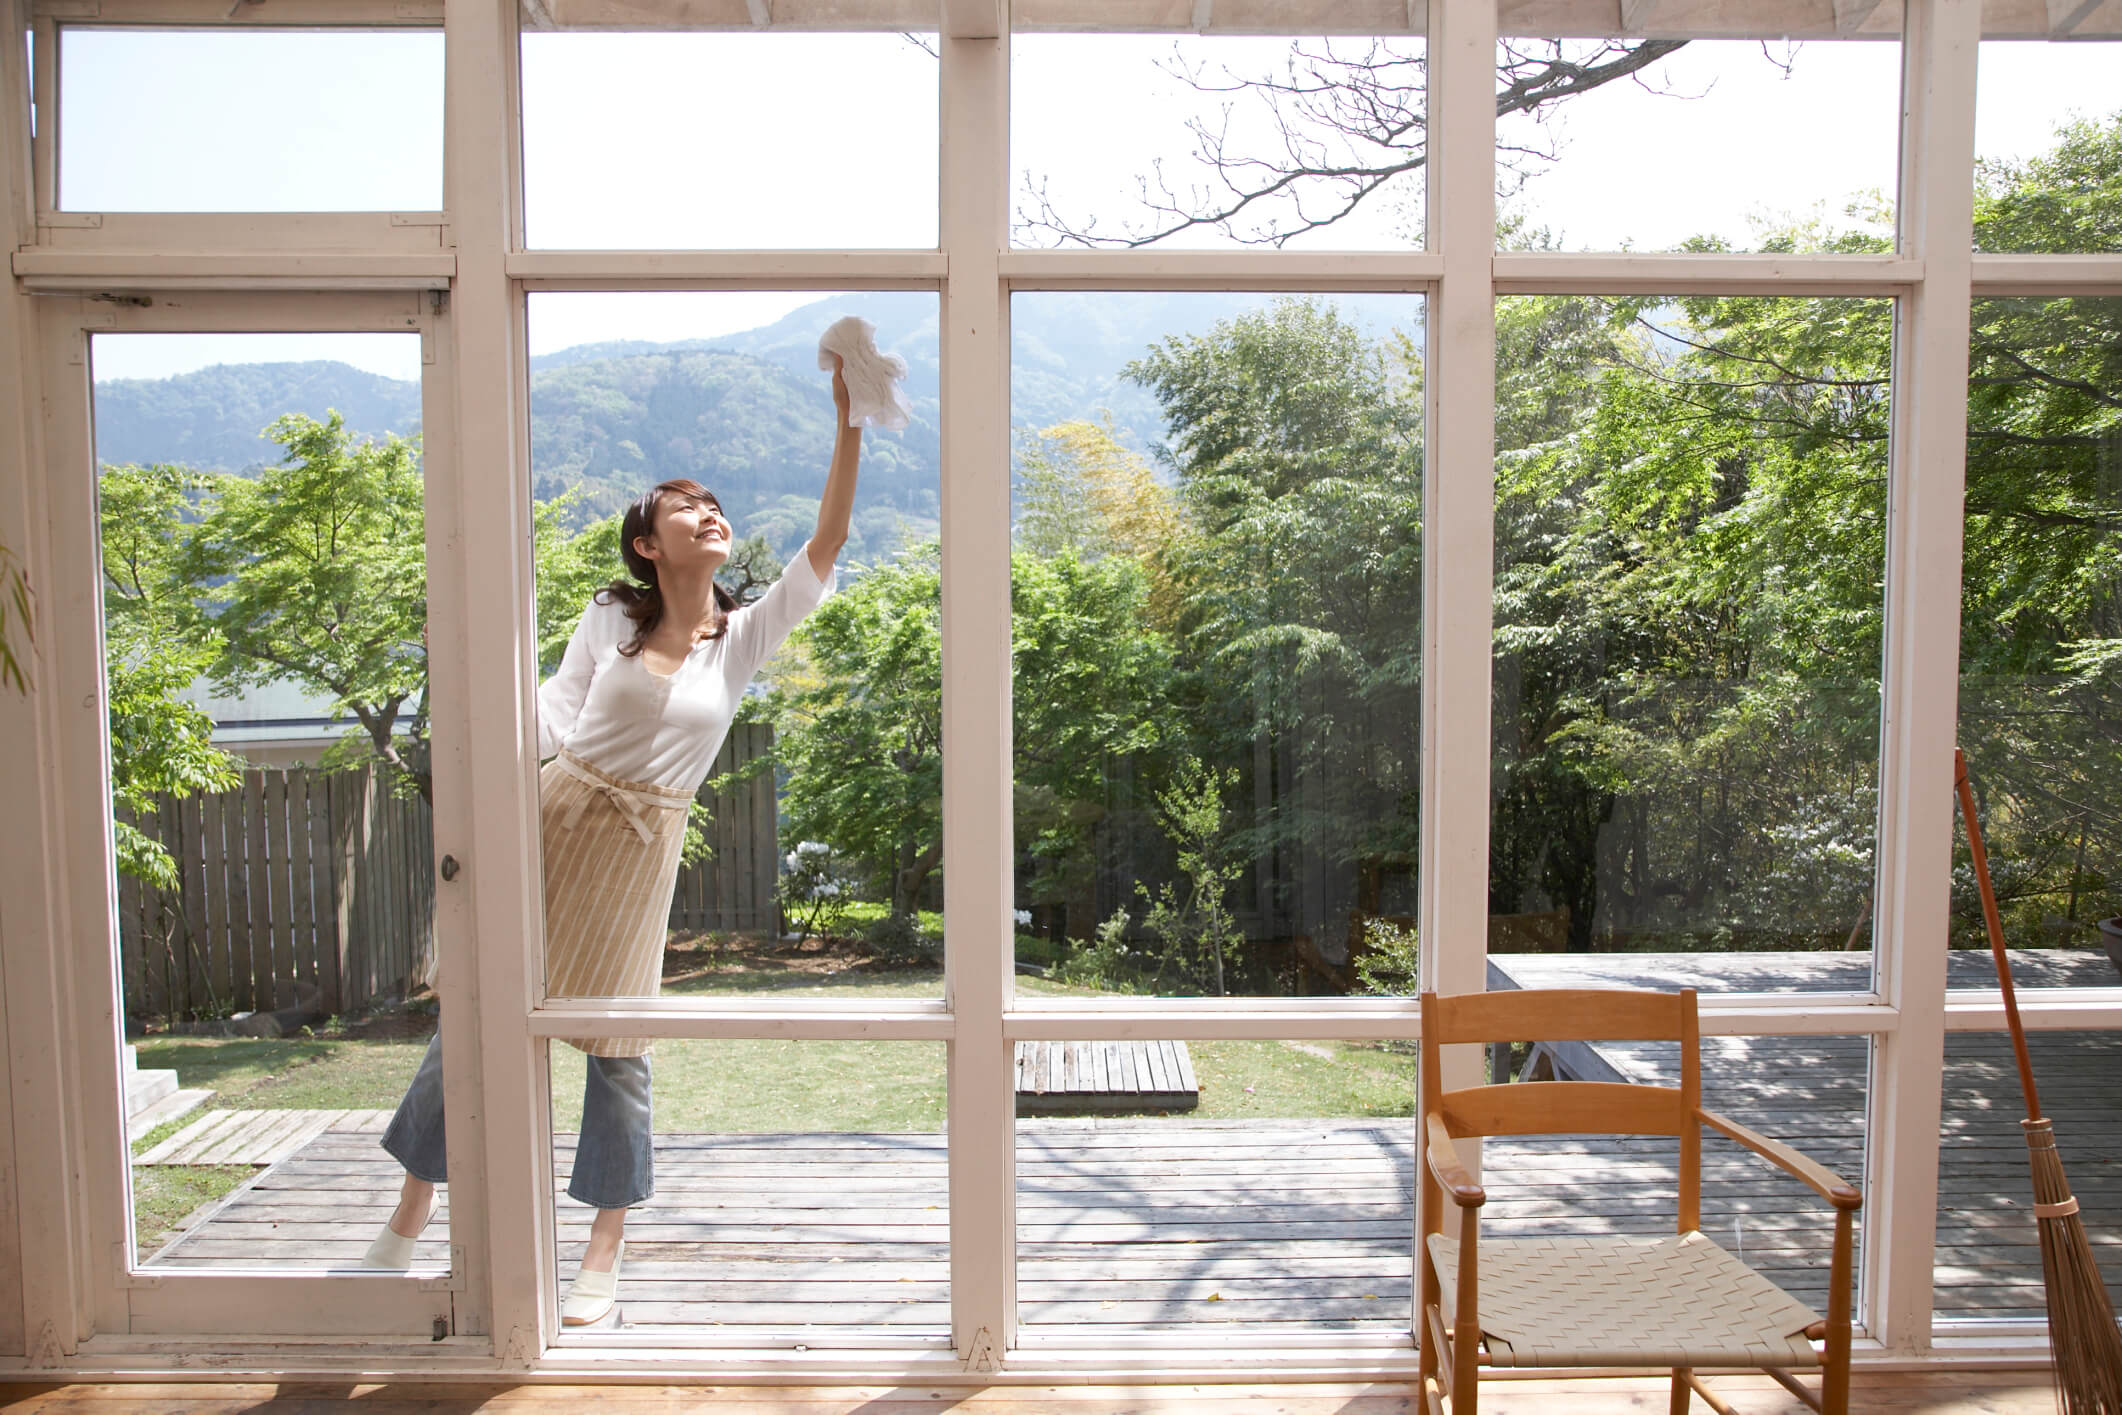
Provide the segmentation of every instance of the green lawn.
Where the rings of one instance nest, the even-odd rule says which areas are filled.
[[[945,1048],[941,1043],[729,1041],[661,1041],[654,1050],[656,1126],[660,1132],[845,1130],[934,1131],[942,1129],[946,1109]],[[142,1068],[175,1068],[183,1086],[215,1091],[205,1108],[138,1141],[137,1154],[211,1108],[388,1109],[396,1104],[426,1048],[425,1036],[368,1039],[339,1032],[322,1036],[273,1040],[155,1036],[138,1043]],[[1224,1041],[1189,1044],[1201,1097],[1193,1118],[1210,1119],[1412,1116],[1415,1097],[1415,1057],[1368,1042]],[[773,993],[778,996],[874,999],[940,996],[940,968],[889,970],[816,948],[747,950],[729,941],[707,939],[673,946],[665,991],[676,994]],[[133,1170],[136,1227],[141,1253],[153,1252],[193,1208],[225,1194],[251,1176],[248,1168],[152,1166]],[[550,1051],[555,1129],[572,1130],[578,1125],[584,1058],[558,1042]],[[1095,991],[1027,977],[1017,980],[1024,992],[1050,996],[1098,997]]]

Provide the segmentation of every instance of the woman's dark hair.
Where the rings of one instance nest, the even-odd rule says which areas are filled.
[[[655,630],[665,610],[654,562],[641,554],[634,545],[637,538],[652,537],[662,499],[667,493],[701,500],[720,510],[719,500],[701,484],[688,478],[663,481],[642,494],[625,512],[620,529],[620,553],[629,572],[638,583],[618,579],[598,590],[594,598],[601,603],[619,603],[635,626],[634,634],[617,650],[622,656],[638,656],[646,637]],[[728,615],[739,606],[734,596],[718,582],[713,588],[714,621],[706,638],[718,638],[726,632]]]

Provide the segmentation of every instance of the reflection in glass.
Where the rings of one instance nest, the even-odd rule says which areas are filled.
[[[434,960],[431,794],[426,713],[424,489],[418,444],[420,344],[414,335],[96,335],[92,344],[123,1014],[131,1037],[126,1075],[136,1253],[151,1266],[353,1267],[389,1211],[398,1168],[375,1145],[385,1112],[413,1075],[435,1021],[422,987]],[[447,1227],[436,1226],[407,1259],[425,1269],[448,1265]]]
[[[1415,1044],[1377,1041],[1020,1042],[1017,1046],[1018,1312],[1028,1328],[1071,1327],[1109,1337],[1181,1331],[1207,1324],[1253,1339],[1330,1332],[1406,1335],[1411,1300]]]
[[[525,31],[521,41],[525,218],[528,244],[537,248],[929,248],[937,243],[939,75],[932,37],[892,33],[602,33]]]
[[[937,296],[929,293],[779,294],[778,309],[753,296],[537,294],[530,297],[532,460],[542,677],[564,686],[567,650],[594,595],[620,572],[621,515],[641,489],[674,478],[692,478],[709,488],[731,540],[719,583],[735,605],[733,625],[773,608],[777,592],[795,625],[778,652],[753,665],[757,680],[732,692],[737,713],[692,805],[675,884],[664,892],[671,938],[661,956],[660,989],[677,994],[751,992],[934,996],[941,991],[939,509]],[[848,312],[874,321],[881,346],[908,358],[909,428],[868,433],[835,591],[820,602],[803,548],[818,523],[835,419],[815,350],[824,328]],[[647,682],[642,664],[605,647],[589,657],[610,688]],[[657,992],[653,972],[620,990],[587,973],[549,979],[551,992]],[[567,742],[607,775],[644,781],[622,752]],[[555,729],[577,711],[556,700]],[[587,806],[579,821],[618,818]],[[600,790],[572,777],[568,790]]]
[[[1017,959],[1072,991],[1258,995],[1361,989],[1355,958],[1379,941],[1365,930],[1378,920],[1412,957],[1421,581],[1420,301],[1411,297],[1022,295],[1013,301],[1013,419],[1020,431],[1013,555]]]
[[[1696,986],[1707,990],[1774,991],[1868,987],[1876,785],[1891,304],[1885,301],[1527,297],[1499,301],[1493,809],[1490,852],[1491,952],[1518,985]]]
[[[1960,743],[1967,751],[2017,980],[2033,986],[2122,986],[2122,802],[2122,402],[2122,298],[1978,300],[1972,318],[1959,704]],[[1953,920],[1955,947],[1986,948],[1978,897],[1963,843],[1957,846]],[[1994,986],[1991,969],[1981,957],[1955,955],[1954,986]]]
[[[1933,1309],[1938,1320],[2045,1320],[2046,1304],[2026,1140],[2019,1122],[2026,1113],[2010,1037],[2002,1033],[1951,1033],[1946,1036]],[[2035,1030],[2027,1038],[2043,1113],[2053,1120],[2056,1145],[2112,1300],[2122,1307],[2122,1198],[2109,1181],[2122,1161],[2122,1091],[2113,1081],[2122,1059],[2122,1032],[2063,1032]]]
[[[633,1212],[611,1312],[581,1327],[585,1336],[624,1334],[822,1347],[853,1336],[942,1343],[949,1329],[945,1053],[939,1044],[739,1040],[660,1040],[654,1042],[655,1105],[649,1157],[654,1193]],[[588,1075],[598,1060],[557,1042],[550,1048],[558,1268],[574,1273],[591,1239],[595,1209],[572,1197],[581,1139],[594,1128],[598,1086]]]
[[[439,211],[442,206],[444,41],[440,30],[201,30],[68,27],[59,41],[59,205],[74,211]]]

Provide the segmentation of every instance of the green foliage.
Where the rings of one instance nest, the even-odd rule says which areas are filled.
[[[890,901],[893,915],[911,912],[941,860],[941,754],[940,580],[932,550],[865,570],[848,569],[849,583],[814,612],[791,640],[810,668],[773,688],[778,760],[790,773],[782,805],[784,829],[798,839],[821,841],[866,876],[869,886]]]
[[[873,923],[863,932],[863,940],[873,957],[887,966],[904,967],[935,963],[940,958],[943,945],[942,938],[923,929],[915,913],[894,911]]]
[[[1247,782],[1265,769],[1284,781],[1304,777],[1310,790],[1252,791],[1258,805],[1232,845],[1255,859],[1286,848],[1369,869],[1413,866],[1418,735],[1412,704],[1419,685],[1422,568],[1420,370],[1406,338],[1376,346],[1323,301],[1284,298],[1269,309],[1219,323],[1205,336],[1168,339],[1127,371],[1156,392],[1174,431],[1168,459],[1187,524],[1163,555],[1182,605],[1175,629],[1190,747],[1205,761],[1238,770]]]
[[[0,543],[0,683],[18,693],[29,692],[30,680],[24,664],[34,637],[34,621],[31,610],[32,598],[22,565],[10,547]]]
[[[423,486],[415,444],[400,437],[355,440],[337,412],[322,423],[298,413],[277,419],[266,434],[285,449],[281,463],[252,477],[218,473],[205,478],[199,522],[183,540],[178,573],[196,591],[198,609],[223,642],[215,676],[225,685],[288,679],[327,699],[360,725],[341,760],[375,760],[386,767],[395,785],[431,800],[426,731],[426,577]]]
[[[1988,252],[2110,253],[2122,248],[2122,111],[2101,118],[2083,119],[2063,126],[2051,151],[2022,161],[1979,161],[1974,214],[1976,249]]]
[[[1157,796],[1159,819],[1177,849],[1179,881],[1161,880],[1154,891],[1138,884],[1138,894],[1149,904],[1144,925],[1163,944],[1157,981],[1176,979],[1184,986],[1204,986],[1216,996],[1225,994],[1225,963],[1245,941],[1229,899],[1245,865],[1232,849],[1223,797],[1237,786],[1237,772],[1208,769],[1191,756],[1178,763],[1171,785]]]
[[[1131,962],[1127,936],[1131,926],[1128,912],[1123,906],[1098,924],[1092,942],[1071,942],[1065,957],[1055,967],[1052,977],[1058,983],[1110,992],[1128,992],[1137,990],[1136,977],[1140,970]]]
[[[1354,961],[1355,970],[1366,994],[1390,996],[1413,996],[1419,992],[1419,939],[1417,930],[1385,919],[1374,918],[1365,921],[1364,932],[1366,950],[1358,954]]]
[[[183,469],[165,466],[105,467],[99,479],[101,555],[104,576],[105,658],[114,807],[133,813],[153,812],[159,797],[180,797],[232,788],[242,780],[236,759],[211,744],[213,723],[206,714],[177,697],[216,662],[221,647],[215,634],[190,615],[184,587],[173,575],[176,528],[195,482]],[[117,869],[167,892],[178,885],[175,863],[161,844],[121,817],[113,820]]]

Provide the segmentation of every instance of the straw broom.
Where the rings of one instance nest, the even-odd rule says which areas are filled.
[[[2028,1143],[2058,1402],[2065,1415],[2122,1415],[2122,1334],[2056,1149],[2052,1122],[2042,1115],[2012,978],[1964,753],[1955,749],[1956,786],[2028,1112],[2022,1124]]]

